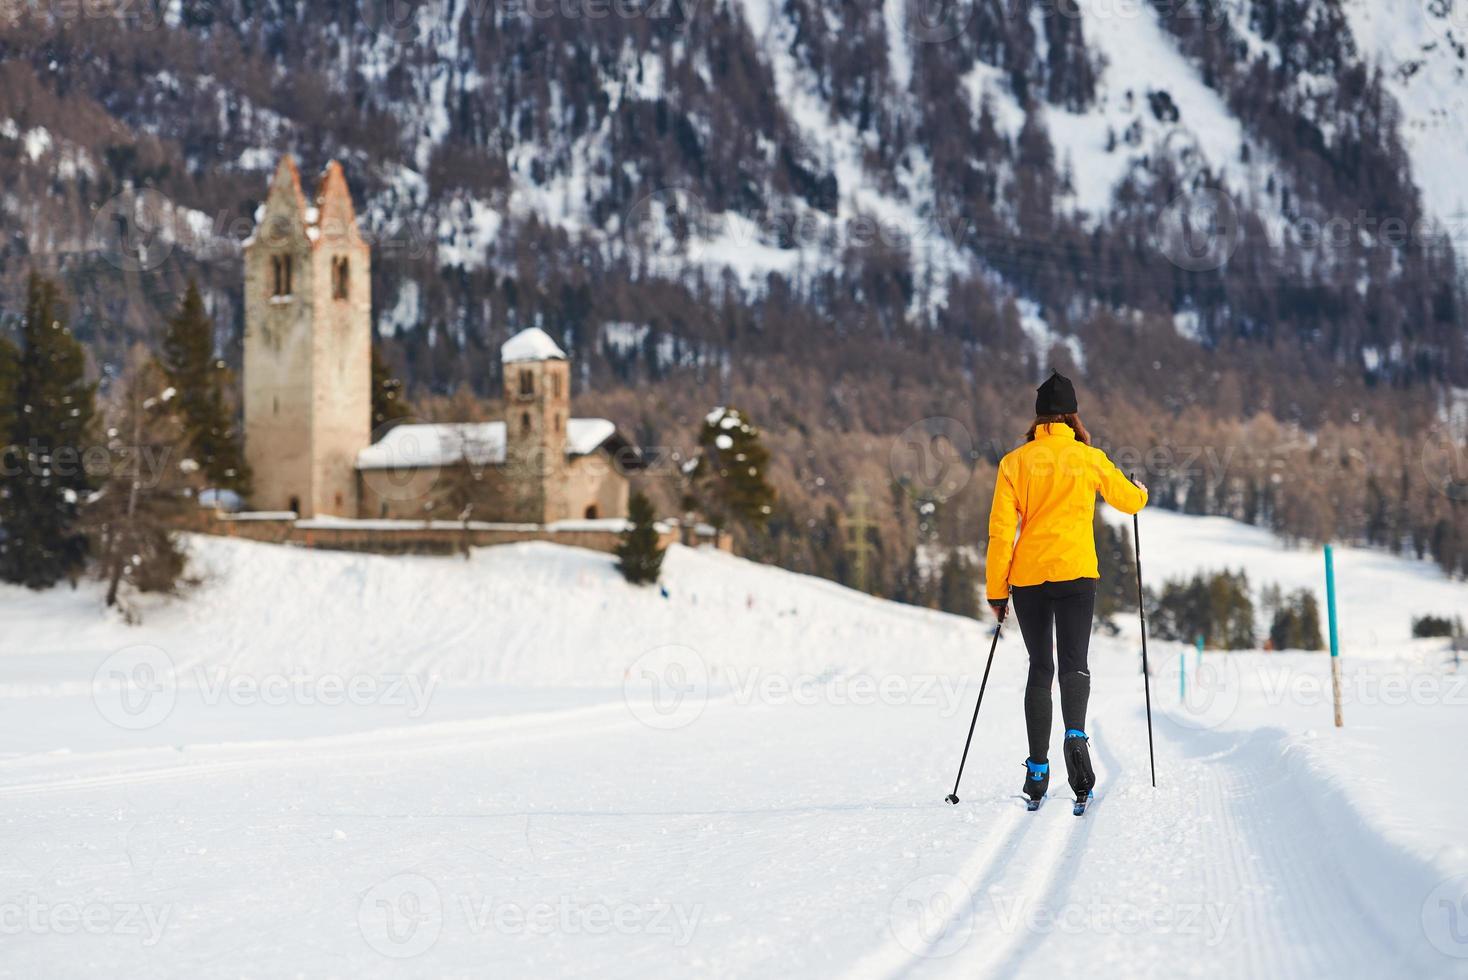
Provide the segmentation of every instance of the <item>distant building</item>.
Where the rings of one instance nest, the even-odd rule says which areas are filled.
[[[371,443],[371,346],[370,247],[358,234],[354,209],[341,167],[333,161],[324,171],[313,203],[307,204],[293,160],[286,156],[278,166],[252,238],[244,245],[245,297],[244,406],[246,455],[253,474],[252,508],[267,511],[292,511],[301,517],[417,518],[437,516],[471,498],[473,520],[541,524],[580,518],[626,517],[628,493],[626,471],[639,465],[637,452],[608,419],[571,418],[569,362],[565,353],[542,329],[527,329],[503,344],[505,420],[483,423],[401,424]]]

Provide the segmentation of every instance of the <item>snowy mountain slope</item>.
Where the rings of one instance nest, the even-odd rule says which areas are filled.
[[[551,16],[449,0],[410,5],[386,22],[381,5],[344,3],[306,14],[273,0],[259,4],[223,3],[135,23],[31,11],[3,25],[0,43],[16,77],[0,109],[0,149],[18,165],[0,195],[0,208],[22,232],[16,256],[82,255],[111,228],[96,210],[146,188],[163,194],[167,245],[200,267],[227,313],[237,275],[230,258],[279,153],[293,152],[312,168],[331,156],[343,160],[383,265],[374,285],[385,333],[426,348],[442,333],[460,347],[490,342],[506,312],[485,296],[494,281],[549,248],[568,266],[621,267],[627,277],[735,285],[750,298],[762,297],[773,273],[818,308],[832,278],[861,305],[879,286],[893,289],[874,315],[930,324],[966,280],[1073,318],[1098,301],[1122,311],[1223,301],[1217,296],[1154,295],[1159,270],[1105,268],[1100,284],[1054,282],[1155,237],[1172,201],[1221,182],[1276,243],[1292,220],[1417,218],[1407,194],[1415,178],[1437,214],[1450,207],[1462,110],[1455,47],[1432,42],[1453,20],[1394,0],[1345,6],[1295,0],[1282,7],[1241,1],[1184,12],[1136,0],[1053,9],[1037,4],[959,5],[933,26],[919,4],[832,5],[812,0],[723,0],[705,5],[655,4],[587,26],[574,8]],[[1402,121],[1376,127],[1376,92],[1353,73],[1382,63]],[[1355,283],[1359,256],[1315,255],[1299,274]],[[86,51],[145,66],[110,77]],[[1092,253],[1060,247],[1065,235],[1101,232]],[[298,81],[301,98],[273,89],[268,80],[282,71]],[[1413,152],[1395,174],[1398,134]],[[124,319],[140,330],[144,311],[128,306]],[[72,80],[54,92],[53,69]]]
[[[1460,177],[1468,163],[1468,76],[1464,76],[1468,65],[1468,23],[1461,3],[1408,0],[1347,0],[1341,5],[1362,55],[1382,69],[1402,116],[1401,133],[1412,157],[1413,176],[1432,215],[1449,227],[1454,242],[1462,238],[1462,216],[1468,203]]]
[[[4,889],[17,910],[6,933],[6,967],[27,975],[58,970],[227,976],[244,960],[263,972],[598,974],[606,975],[973,976],[1463,976],[1462,948],[1436,900],[1456,901],[1468,854],[1458,841],[1461,781],[1449,780],[1465,719],[1445,672],[1417,663],[1407,698],[1365,698],[1368,681],[1394,672],[1391,649],[1348,638],[1354,690],[1344,731],[1329,727],[1329,704],[1298,679],[1321,677],[1322,655],[1208,654],[1187,699],[1176,696],[1176,651],[1154,644],[1158,789],[1151,788],[1135,641],[1095,637],[1090,724],[1102,795],[1084,819],[1068,814],[1057,754],[1053,801],[1032,816],[1011,800],[1021,777],[1024,653],[1008,630],[1001,640],[956,808],[944,805],[984,664],[984,628],[718,554],[674,549],[665,566],[669,598],[621,584],[605,556],[541,545],[485,549],[472,558],[392,559],[194,538],[190,546],[210,578],[191,599],[150,609],[143,627],[127,628],[99,614],[92,585],[73,593],[0,590],[8,631],[0,655],[0,702],[13,736],[0,763]],[[1223,549],[1260,581],[1293,559],[1267,541],[1203,520],[1144,512],[1144,569],[1166,568],[1170,551]],[[120,688],[95,671],[150,662],[113,656],[143,644],[165,645],[178,681],[170,699],[155,672]],[[1430,584],[1413,562],[1382,561],[1368,573],[1382,596]],[[237,684],[213,701],[189,679],[196,666],[222,666]],[[394,701],[371,682],[408,672],[423,700]],[[261,701],[273,671],[290,669],[295,694]],[[95,925],[82,935],[63,930],[73,908]],[[1402,784],[1418,787],[1409,818],[1400,804]]]

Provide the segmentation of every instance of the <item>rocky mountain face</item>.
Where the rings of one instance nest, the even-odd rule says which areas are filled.
[[[1428,424],[1468,379],[1455,225],[1468,149],[1462,96],[1468,17],[1450,0],[850,0],[41,0],[0,4],[0,312],[13,316],[25,272],[39,268],[67,282],[78,328],[106,370],[129,342],[154,337],[191,276],[204,286],[226,359],[239,356],[240,250],[279,154],[293,153],[306,173],[340,160],[373,243],[376,328],[388,357],[417,394],[499,390],[497,345],[523,326],[545,326],[577,360],[577,398],[615,415],[649,444],[676,445],[711,402],[739,400],[810,466],[787,474],[790,492],[826,500],[834,487],[892,479],[831,460],[817,492],[815,432],[841,457],[867,434],[892,434],[927,416],[955,417],[978,440],[1011,438],[1027,408],[1013,399],[1051,364],[1077,375],[1125,438],[1166,437],[1165,420],[1199,408],[1223,420],[1265,415],[1312,430],[1353,417],[1401,434]]]

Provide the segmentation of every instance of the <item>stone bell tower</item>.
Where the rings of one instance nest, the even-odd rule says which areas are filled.
[[[517,519],[535,523],[547,523],[569,517],[566,492],[566,432],[570,418],[569,365],[565,352],[540,328],[531,328],[514,336],[502,346],[506,440],[506,473]]]
[[[255,510],[293,510],[302,517],[325,515],[358,517],[356,457],[370,441],[370,359],[371,347],[370,248],[357,231],[354,209],[341,167],[334,161],[324,170],[313,204],[306,203],[295,164],[288,155],[280,161],[252,236],[244,246],[244,398],[245,452],[254,479],[250,505]]]

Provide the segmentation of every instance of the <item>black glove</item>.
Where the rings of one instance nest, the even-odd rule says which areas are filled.
[[[1009,603],[1007,598],[1002,600],[987,600],[998,622],[1002,624],[1006,619]]]

